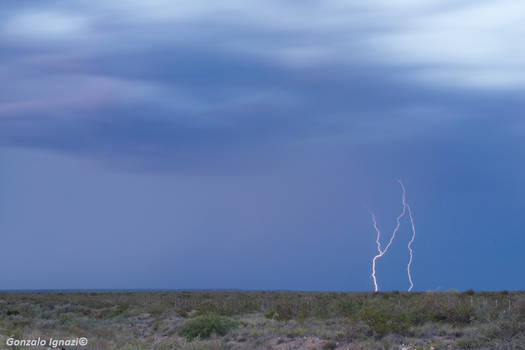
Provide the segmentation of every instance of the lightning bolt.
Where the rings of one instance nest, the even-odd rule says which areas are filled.
[[[368,210],[373,222],[373,226],[376,231],[377,235],[376,241],[379,254],[374,257],[372,263],[372,274],[371,276],[373,280],[375,288],[375,292],[379,291],[378,290],[378,286],[376,276],[376,263],[377,259],[381,256],[382,252],[381,248],[380,237],[381,234],[379,228],[378,229],[376,218],[374,213],[370,210]]]
[[[414,220],[413,216],[412,211],[409,205],[406,201],[406,191],[404,185],[402,181],[398,179],[398,183],[399,183],[403,190],[404,195],[402,199],[404,205],[407,209],[411,227],[412,235],[411,239],[408,244],[409,256],[409,261],[407,267],[407,272],[410,285],[407,291],[412,291],[414,285],[411,274],[411,267],[413,259],[413,252],[412,245],[414,242],[416,235]]]
[[[409,261],[407,266],[407,270],[410,286],[408,291],[412,290],[414,285],[411,273],[411,267],[413,259],[413,252],[412,245],[414,242],[416,235],[415,227],[412,210],[406,200],[406,190],[402,181],[398,179],[397,182],[401,185],[402,193],[401,199],[402,203],[402,212],[396,217],[396,225],[392,233],[390,240],[384,249],[381,249],[381,232],[378,227],[375,215],[370,209],[368,211],[372,219],[373,226],[377,234],[376,242],[378,251],[378,254],[373,257],[372,264],[372,277],[374,284],[375,292],[379,291],[376,274],[376,266],[377,260],[384,256],[386,254],[395,238],[398,231],[399,231],[401,220],[406,214],[408,211],[408,216],[411,224],[412,236],[408,244],[409,256]]]
[[[403,206],[402,211],[396,219],[396,225],[393,231],[390,239],[387,245],[384,249],[381,249],[380,236],[380,231],[377,225],[377,222],[374,214],[369,210],[373,223],[374,228],[377,233],[377,237],[376,241],[378,249],[378,254],[373,258],[372,263],[372,274],[371,276],[374,282],[375,292],[379,292],[376,275],[376,266],[377,260],[384,256],[387,252],[395,238],[396,235],[400,227],[401,219],[405,216],[407,207],[405,203],[406,201],[406,192],[404,187],[402,184],[402,200]]]

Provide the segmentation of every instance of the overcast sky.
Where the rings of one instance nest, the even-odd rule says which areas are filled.
[[[525,118],[525,3],[518,1],[447,1],[255,0],[44,1],[5,1],[0,12],[0,230],[2,251],[0,255],[1,289],[110,288],[218,288],[371,291],[371,260],[377,252],[375,232],[366,208],[374,209],[386,241],[401,210],[401,191],[395,179],[403,179],[416,224],[413,271],[415,290],[443,289],[512,290],[525,288]],[[378,280],[381,290],[406,290],[409,285],[406,273],[410,232],[406,217],[389,253],[378,262]]]

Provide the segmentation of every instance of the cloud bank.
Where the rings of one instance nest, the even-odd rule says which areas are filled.
[[[97,1],[74,3],[63,1],[30,4],[14,3],[1,14],[0,39],[5,44],[1,54],[4,93],[0,101],[0,145],[8,147],[32,147],[96,157],[140,157],[183,164],[243,150],[278,145],[318,142],[354,144],[377,143],[406,139],[420,132],[434,133],[441,128],[468,120],[497,117],[497,111],[523,106],[519,94],[525,82],[525,51],[519,43],[524,34],[525,5],[515,1],[489,2],[415,1],[407,0],[394,3],[378,0],[363,3],[354,1],[223,1],[217,2],[157,1]]]

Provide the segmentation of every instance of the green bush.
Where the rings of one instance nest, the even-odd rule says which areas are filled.
[[[456,299],[448,300],[440,300],[427,297],[421,306],[429,320],[434,321],[438,321],[449,323],[455,325],[462,325],[469,324],[474,320],[476,313],[475,308],[465,300]]]
[[[359,313],[359,318],[371,328],[378,337],[381,337],[390,333],[405,333],[411,325],[406,314],[400,310],[393,310],[393,308],[381,303],[374,303],[362,307]]]
[[[209,315],[198,316],[186,322],[186,323],[180,332],[180,334],[190,340],[197,338],[207,338],[214,334],[222,336],[226,335],[231,329],[235,328],[239,325],[238,322],[226,317],[211,314]]]
[[[507,343],[525,333],[525,322],[521,322],[514,320],[503,320],[493,324],[489,327],[483,330],[483,335],[487,338],[491,340],[498,340]]]
[[[269,310],[264,313],[264,317],[269,319],[273,319],[276,313],[274,310]]]
[[[406,315],[411,325],[417,326],[422,325],[432,320],[432,314],[430,310],[424,307],[415,307],[413,308],[409,308],[406,313]]]
[[[128,309],[129,310],[131,305],[127,303],[122,303],[124,304],[118,304],[115,309],[113,313],[113,316],[118,316],[125,313]]]
[[[455,325],[462,325],[471,323],[473,321],[475,314],[475,309],[471,305],[463,304],[459,304],[461,305],[449,306],[443,308],[445,321],[446,321]]]
[[[356,301],[352,299],[348,299],[343,301],[339,303],[339,309],[343,316],[350,318],[354,318],[358,312],[360,307],[360,306]]]

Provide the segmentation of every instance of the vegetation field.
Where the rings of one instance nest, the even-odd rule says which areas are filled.
[[[172,349],[278,349],[282,350],[371,349],[427,350],[450,349],[525,349],[525,292],[476,292],[436,291],[420,293],[389,292],[385,293],[263,292],[224,292],[220,291],[198,292],[143,292],[0,293],[0,349],[43,349],[48,347],[13,345],[13,340],[48,339],[76,339],[84,337],[89,341],[87,346],[61,346],[65,349],[121,350]]]

